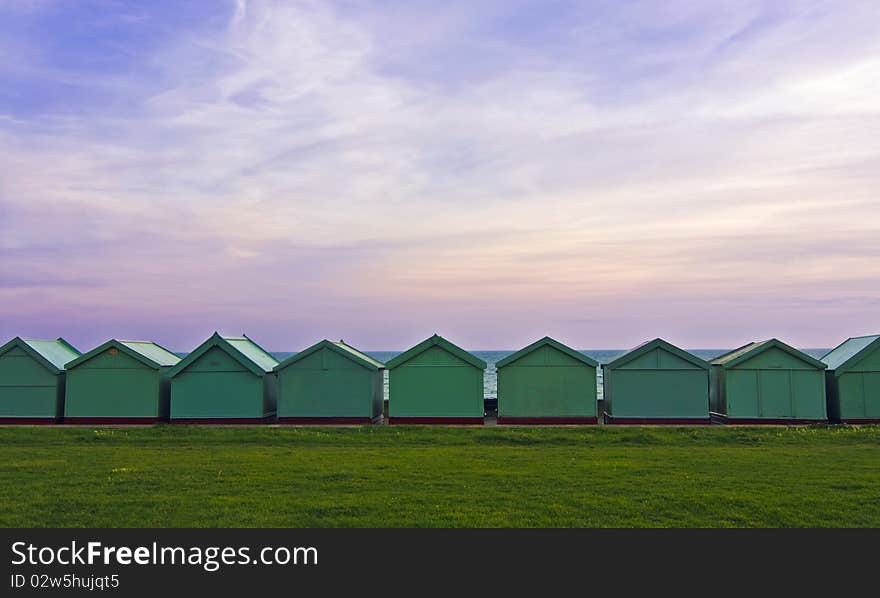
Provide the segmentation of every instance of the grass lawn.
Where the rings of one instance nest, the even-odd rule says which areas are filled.
[[[717,426],[693,428],[630,427],[500,428],[366,426],[348,428],[196,427],[166,426],[129,428],[0,427],[0,526],[216,527],[366,527],[625,526],[880,526],[880,427],[796,427],[746,428]]]

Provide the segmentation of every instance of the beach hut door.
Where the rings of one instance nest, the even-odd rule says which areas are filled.
[[[871,419],[880,418],[880,372],[865,372],[863,374],[866,417]]]
[[[771,371],[760,371],[760,389],[762,417],[790,417],[792,413],[790,376],[788,371]]]

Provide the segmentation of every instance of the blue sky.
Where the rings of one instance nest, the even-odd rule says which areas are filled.
[[[369,350],[404,348],[437,331],[471,348],[516,348],[548,333],[578,347],[626,347],[657,335],[690,347],[725,347],[772,335],[802,346],[819,346],[880,329],[880,101],[880,4],[865,1],[609,2],[249,1],[172,2],[9,0],[0,4],[0,312],[0,336],[66,336],[86,348],[111,336],[150,338],[185,351],[215,330],[251,336],[273,350],[296,350],[324,337],[341,337]]]

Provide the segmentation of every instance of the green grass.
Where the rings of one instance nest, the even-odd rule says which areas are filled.
[[[163,426],[140,428],[0,427],[0,526],[202,527],[293,526],[395,527],[596,526],[880,526],[880,427],[664,428],[639,427],[479,428],[370,426],[358,428],[191,427]]]

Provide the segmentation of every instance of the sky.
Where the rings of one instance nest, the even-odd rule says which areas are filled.
[[[436,332],[470,349],[517,349],[547,334],[578,348],[625,348],[658,336],[688,348],[727,348],[774,336],[800,347],[831,347],[848,337],[880,332],[880,3],[875,0],[654,0],[383,0],[261,1],[0,0],[0,342],[11,337],[66,338],[85,351],[111,337],[151,339],[177,351],[189,351],[212,333],[246,334],[271,351],[296,351],[324,338],[341,339],[365,350],[402,350]]]

